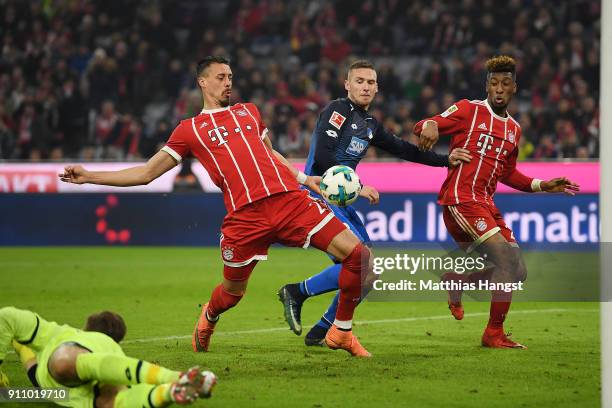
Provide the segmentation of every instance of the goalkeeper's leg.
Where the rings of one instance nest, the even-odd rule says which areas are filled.
[[[100,401],[96,406],[113,407],[124,407],[141,406],[162,407],[174,402],[181,404],[189,404],[199,397],[209,397],[216,380],[215,374],[200,371],[196,366],[184,373],[172,370],[144,361],[118,354],[108,353],[93,353],[73,343],[64,343],[53,352],[47,364],[49,374],[59,383],[70,387],[74,387],[95,381],[110,387],[105,394],[100,396]],[[131,387],[125,389],[126,384]]]

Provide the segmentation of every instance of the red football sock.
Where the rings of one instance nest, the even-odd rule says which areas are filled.
[[[370,253],[366,246],[360,242],[353,250],[348,257],[343,260],[339,278],[339,286],[340,292],[336,316],[336,320],[344,321],[348,321],[352,320],[355,309],[360,302],[361,294],[361,279],[362,265],[368,265]]]
[[[511,304],[512,292],[494,291],[492,293],[492,298],[490,308],[490,316],[487,328],[496,328],[498,329],[503,328],[503,324]]]
[[[238,304],[243,296],[243,294],[238,295],[227,292],[223,287],[221,283],[213,290],[210,301],[209,301],[207,310],[207,314],[210,319],[214,319],[222,313]]]

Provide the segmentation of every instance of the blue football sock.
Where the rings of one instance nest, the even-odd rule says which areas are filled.
[[[300,283],[300,291],[307,296],[314,296],[332,291],[338,289],[338,279],[342,265],[340,264],[333,264],[325,269],[321,272],[305,280]]]
[[[320,326],[326,329],[329,329],[334,321],[338,304],[339,294],[340,292],[338,291],[332,301],[328,309],[316,325]]]

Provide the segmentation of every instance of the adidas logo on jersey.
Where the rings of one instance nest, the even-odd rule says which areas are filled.
[[[486,123],[481,123],[478,127],[478,129],[482,130],[487,131],[488,129],[485,124]]]

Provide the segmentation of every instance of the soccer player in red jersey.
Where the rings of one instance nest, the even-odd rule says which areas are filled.
[[[334,324],[326,336],[326,344],[333,349],[345,349],[354,356],[369,357],[369,353],[352,334],[352,318],[360,297],[362,268],[369,268],[370,250],[336,218],[324,202],[312,198],[307,191],[299,188],[298,182],[318,192],[319,177],[306,176],[289,164],[287,160],[272,148],[267,129],[256,106],[250,103],[238,103],[230,106],[232,74],[228,59],[212,56],[199,61],[196,74],[197,82],[202,92],[204,106],[200,114],[180,122],[174,130],[166,145],[144,165],[118,171],[102,172],[87,171],[81,166],[68,166],[59,176],[62,181],[80,184],[87,183],[121,186],[145,185],[172,168],[189,155],[195,156],[202,164],[214,182],[223,192],[225,205],[228,211],[221,228],[220,251],[224,263],[223,280],[213,291],[209,302],[204,305],[193,334],[192,345],[195,352],[207,351],[216,324],[220,315],[238,303],[245,292],[250,275],[259,260],[266,260],[269,246],[276,242],[295,247],[313,246],[342,260],[342,268],[339,279],[340,297]]]
[[[428,151],[437,141],[440,134],[452,136],[450,149],[461,147],[470,151],[474,159],[449,170],[438,197],[438,203],[443,206],[443,216],[446,227],[456,242],[469,253],[476,249],[493,263],[494,267],[466,276],[455,274],[446,274],[442,280],[468,281],[474,283],[486,280],[495,283],[523,282],[526,278],[527,271],[516,240],[512,232],[506,225],[493,200],[498,181],[518,190],[526,192],[541,192],[574,194],[580,187],[563,176],[545,181],[523,175],[516,167],[521,128],[517,121],[508,114],[507,107],[517,88],[514,59],[507,56],[497,56],[486,61],[487,77],[486,85],[487,100],[461,100],[440,114],[416,123],[414,131],[420,138],[420,147]],[[512,292],[492,291],[489,322],[482,337],[483,346],[499,348],[525,348],[521,344],[510,340],[503,330],[503,324],[511,303]],[[449,307],[456,320],[464,318],[460,292],[449,292]]]

